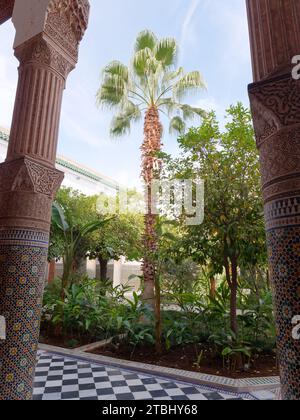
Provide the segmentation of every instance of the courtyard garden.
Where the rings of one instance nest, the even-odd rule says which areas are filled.
[[[111,401],[300,400],[300,308],[299,267],[300,263],[299,128],[300,57],[299,52],[300,2],[275,0],[254,0],[218,2],[194,0],[144,3],[115,0],[100,3],[93,0],[0,0],[0,24],[1,28],[0,73],[3,108],[0,121],[0,400],[102,400],[104,415],[166,414],[198,414],[198,404],[144,404],[145,412],[134,404],[114,405]]]
[[[259,160],[255,144],[250,111],[239,103],[228,108],[225,127],[221,128],[214,112],[203,115],[200,123],[177,137],[181,155],[174,157],[157,150],[153,156],[160,161],[160,179],[166,181],[203,179],[205,184],[204,220],[201,224],[189,225],[185,214],[174,211],[171,216],[162,210],[152,226],[156,244],[149,249],[149,242],[145,236],[144,220],[148,229],[148,218],[136,210],[141,208],[143,195],[135,191],[128,191],[129,204],[125,213],[110,212],[112,202],[118,203],[119,199],[103,195],[89,197],[70,189],[60,189],[53,207],[49,261],[63,259],[63,274],[47,286],[44,296],[41,342],[67,348],[75,348],[101,341],[105,343],[91,351],[96,354],[173,368],[236,378],[278,375],[277,353],[275,347],[276,338],[271,289],[267,264],[266,243],[260,187]],[[114,286],[107,274],[108,261],[117,260],[123,255],[130,261],[139,261],[146,258],[148,262],[146,274],[137,279],[139,290],[135,290],[128,284]],[[81,266],[87,258],[99,260],[101,276],[97,279],[89,279]],[[149,279],[149,265],[153,267],[154,277]],[[170,204],[176,207],[175,195]]]

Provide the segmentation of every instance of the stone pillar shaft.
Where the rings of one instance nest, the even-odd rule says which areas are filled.
[[[31,399],[34,376],[41,315],[43,290],[45,282],[52,200],[63,178],[63,174],[54,168],[56,150],[59,118],[64,80],[62,75],[56,74],[51,66],[27,53],[41,49],[48,50],[48,46],[40,36],[36,39],[24,44],[15,52],[20,61],[19,76],[11,133],[6,162],[0,165],[0,200],[1,204],[0,215],[0,313],[6,318],[7,330],[6,342],[1,343],[0,398],[14,400]]]
[[[247,0],[254,75],[255,82],[249,86],[250,99],[258,148],[260,153],[263,195],[265,206],[265,214],[270,272],[273,287],[278,339],[277,338],[283,400],[300,400],[300,342],[293,338],[293,318],[300,314],[300,82],[292,79],[292,57],[300,52],[300,4],[298,0]]]
[[[250,36],[254,81],[258,81],[280,75],[287,74],[291,68],[291,58],[295,55],[299,54],[300,36],[300,4],[299,0],[247,0],[247,5]]]
[[[19,74],[19,84],[17,93],[15,109],[7,157],[7,161],[15,159],[19,157],[28,156],[42,160],[53,165],[56,157],[56,149],[58,133],[59,120],[64,82],[62,77],[50,70],[31,63],[20,67]]]
[[[52,201],[63,179],[63,173],[55,169],[55,162],[62,97],[66,79],[70,71],[75,67],[79,43],[87,26],[89,4],[87,0],[49,0],[45,15],[47,0],[43,0],[35,5],[35,24],[33,28],[30,22],[22,22],[22,27],[15,37],[19,42],[15,47],[15,54],[20,63],[18,85],[6,163],[0,164],[0,314],[6,318],[7,336],[5,341],[0,343],[0,400],[23,400],[32,398],[33,384],[37,352],[42,304],[47,262]],[[21,22],[24,4],[23,0],[16,0],[14,12],[19,13],[14,22]],[[25,24],[33,34],[34,28],[44,27],[43,32],[37,33],[20,44],[20,38],[28,33],[24,28]],[[30,2],[26,1],[26,5],[30,7]]]

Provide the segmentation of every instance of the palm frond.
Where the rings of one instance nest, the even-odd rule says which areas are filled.
[[[201,118],[204,118],[207,114],[203,109],[199,108],[193,107],[187,104],[177,104],[176,106],[182,111],[183,119],[186,120],[190,120],[194,119],[195,116],[197,116]]]
[[[135,72],[138,76],[143,78],[148,74],[150,66],[150,61],[154,60],[153,59],[153,55],[152,51],[148,48],[139,51],[134,55],[133,62],[133,68]]]
[[[172,114],[177,107],[177,103],[175,102],[174,102],[173,98],[169,98],[171,97],[167,98],[161,98],[157,103],[158,108],[164,109],[167,111],[168,115]]]
[[[153,51],[158,41],[157,37],[155,35],[152,31],[148,30],[143,30],[137,37],[135,47],[135,52],[138,52],[147,48]]]
[[[200,89],[206,89],[206,85],[204,81],[200,72],[196,71],[185,74],[174,86],[173,91],[174,98],[181,99],[188,93],[196,92]]]
[[[97,94],[97,104],[106,106],[109,108],[111,108],[119,105],[127,93],[126,84],[119,76],[116,75],[112,76],[107,76],[104,80]]]
[[[126,107],[122,109],[120,113],[114,117],[112,121],[110,133],[112,137],[119,137],[125,134],[130,132],[131,126],[131,122],[138,121],[141,117],[141,112],[138,106],[134,105],[132,102],[128,102]]]
[[[129,71],[128,67],[123,64],[119,61],[115,60],[110,63],[104,68],[103,72],[103,76],[104,80],[107,76],[112,76],[112,77],[116,76],[122,80],[126,83],[128,82],[129,78]]]
[[[179,134],[184,134],[186,127],[186,125],[183,119],[179,116],[176,116],[172,118],[170,122],[170,134],[174,134],[172,133]]]
[[[69,230],[70,227],[66,219],[66,217],[62,208],[57,202],[53,202],[52,207],[52,224],[54,225],[60,230],[65,233]]]
[[[162,84],[165,85],[166,85],[173,81],[178,77],[182,75],[183,75],[184,71],[183,67],[179,67],[177,70],[173,71],[166,72],[162,81]]]
[[[129,118],[124,117],[123,114],[119,114],[113,118],[111,125],[110,132],[111,137],[120,137],[126,134],[130,133],[131,126],[131,122]]]
[[[175,39],[171,38],[158,39],[151,30],[145,30],[139,34],[136,41],[134,54],[129,68],[119,61],[113,61],[104,68],[102,75],[102,83],[97,95],[97,101],[99,105],[103,105],[109,108],[116,108],[117,112],[112,120],[111,131],[111,136],[120,136],[130,132],[131,123],[141,118],[142,112],[150,107],[154,106],[161,112],[172,118],[170,126],[170,132],[183,133],[186,127],[185,121],[197,116],[202,117],[206,114],[203,110],[182,103],[183,95],[206,88],[205,84],[200,73],[196,71],[185,74],[183,67],[174,70],[171,66],[175,66],[178,52],[178,46]]]
[[[77,251],[78,247],[80,247],[82,239],[88,235],[98,230],[110,222],[113,218],[107,218],[109,219],[94,221],[90,222],[81,227],[75,236],[74,241],[72,245],[75,252]]]
[[[161,40],[157,43],[157,44],[155,48],[155,55],[156,59],[162,63],[165,68],[167,68],[171,66],[176,64],[176,63],[178,48],[176,40],[172,38],[166,38]]]

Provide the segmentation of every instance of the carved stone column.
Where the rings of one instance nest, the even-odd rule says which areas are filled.
[[[0,165],[0,314],[5,317],[7,325],[7,340],[0,343],[0,400],[16,400],[31,399],[38,341],[43,291],[46,270],[52,200],[63,179],[63,173],[55,169],[55,162],[62,95],[67,76],[76,65],[79,43],[88,24],[89,4],[87,0],[41,0],[34,9],[35,23],[24,21],[19,31],[18,25],[24,15],[24,7],[29,7],[28,0],[16,0],[13,19],[16,27],[16,37],[15,54],[20,62],[18,86],[10,138],[6,162]],[[23,29],[27,26],[32,35],[28,38],[28,31]],[[35,32],[42,24],[42,31]]]
[[[278,338],[278,348],[282,387],[282,397],[286,400],[300,400],[300,342],[293,338],[293,318],[300,313],[300,82],[292,79],[292,57],[300,53],[300,0],[247,0],[255,84],[249,85],[249,91],[258,146],[260,152],[262,180],[270,271],[273,286]]]

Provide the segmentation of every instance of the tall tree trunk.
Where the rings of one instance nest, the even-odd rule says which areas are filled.
[[[161,307],[161,291],[160,280],[159,275],[156,275],[155,280],[155,335],[156,341],[155,345],[157,354],[160,355],[162,354],[162,328]]]
[[[231,298],[230,311],[230,315],[231,329],[234,333],[236,336],[238,333],[237,310],[237,300],[238,282],[237,265],[236,260],[234,257],[231,262],[231,270],[232,274],[231,277]]]
[[[48,284],[52,284],[55,279],[56,273],[56,263],[55,259],[53,259],[49,262],[48,277]]]
[[[216,286],[217,286],[215,277],[211,277],[210,280],[210,297],[214,299],[216,296]]]
[[[229,286],[230,290],[230,326],[232,331],[237,335],[238,331],[237,314],[237,298],[238,284],[237,267],[237,263],[236,258],[232,258],[230,262],[227,256],[224,256],[224,262],[227,282]]]
[[[145,183],[146,205],[144,241],[145,253],[142,267],[144,280],[144,285],[143,300],[152,305],[153,307],[155,304],[155,280],[156,272],[153,254],[158,250],[158,240],[156,231],[156,227],[158,216],[152,213],[152,181],[157,177],[159,177],[160,167],[160,162],[156,155],[161,149],[161,143],[162,127],[159,118],[159,113],[157,108],[154,106],[149,108],[146,114],[144,128],[144,141],[141,148],[142,154],[142,175]]]
[[[98,257],[98,258],[100,266],[100,280],[102,281],[106,281],[108,278],[108,274],[107,276],[108,270],[108,263],[109,261],[101,256]]]
[[[87,259],[85,255],[83,256],[78,256],[75,258],[74,267],[74,273],[82,277],[86,276],[87,272]]]
[[[64,301],[66,296],[65,292],[68,288],[70,286],[70,282],[72,274],[74,271],[74,263],[73,259],[68,257],[64,257],[63,260],[63,272],[62,277],[61,296],[61,300]]]

